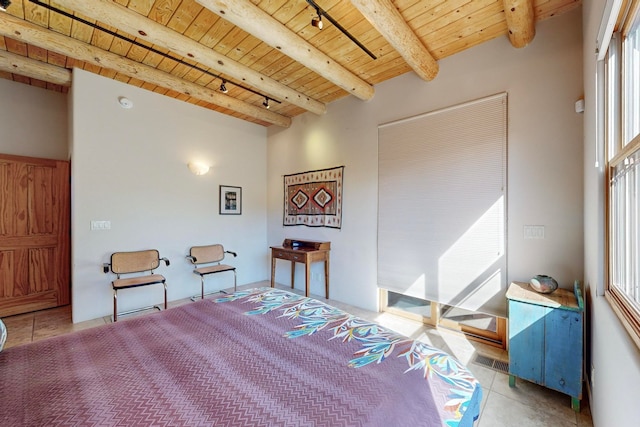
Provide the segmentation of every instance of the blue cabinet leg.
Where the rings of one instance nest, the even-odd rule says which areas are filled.
[[[574,411],[578,413],[580,412],[580,401],[578,398],[572,397],[571,398],[571,406]]]
[[[515,375],[509,375],[509,386],[513,388],[516,384],[516,379]]]

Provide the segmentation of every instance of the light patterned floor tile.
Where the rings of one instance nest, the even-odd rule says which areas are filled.
[[[548,411],[544,404],[536,401],[533,395],[529,405],[516,400],[511,399],[496,392],[490,392],[487,401],[478,423],[478,427],[572,427],[576,427],[575,418],[574,421],[559,418],[552,413]]]
[[[558,418],[576,423],[576,413],[571,407],[571,397],[562,393],[547,388],[528,381],[516,378],[516,387],[509,387],[509,376],[498,372],[492,386],[492,391],[519,402],[536,407],[539,406],[544,407],[546,412]]]

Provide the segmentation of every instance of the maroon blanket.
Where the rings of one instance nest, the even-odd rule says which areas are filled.
[[[0,426],[60,425],[247,426],[471,426],[478,415],[481,396],[480,385],[460,363],[443,352],[364,321],[318,301],[271,288],[238,292],[216,300],[200,301],[157,313],[8,349],[0,354]]]

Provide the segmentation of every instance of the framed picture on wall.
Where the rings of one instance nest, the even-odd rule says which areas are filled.
[[[231,214],[240,215],[242,206],[242,188],[240,187],[220,185],[219,188],[219,214]]]

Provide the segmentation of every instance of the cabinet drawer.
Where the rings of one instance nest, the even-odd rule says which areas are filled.
[[[287,260],[295,262],[305,262],[305,255],[301,253],[298,253],[278,250],[274,250],[273,253],[273,257],[275,258]]]

